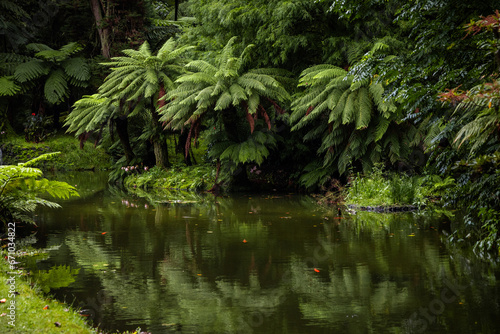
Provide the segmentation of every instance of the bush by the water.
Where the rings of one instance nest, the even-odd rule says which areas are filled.
[[[389,206],[398,205],[402,206],[407,205],[422,207],[426,201],[424,189],[422,185],[423,181],[421,177],[393,173],[389,174],[384,174],[381,168],[374,168],[373,172],[365,176],[358,174],[353,177],[347,190],[346,199],[346,204],[367,207]]]

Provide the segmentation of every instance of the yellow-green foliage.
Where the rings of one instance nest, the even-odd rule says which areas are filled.
[[[38,204],[56,208],[60,206],[58,204],[38,197],[43,194],[47,193],[55,198],[68,198],[72,196],[78,196],[76,189],[72,186],[64,182],[52,181],[45,179],[39,179],[42,175],[42,170],[30,166],[53,157],[60,152],[55,152],[42,155],[27,162],[16,165],[10,165],[0,166],[0,219],[3,223],[7,223],[21,220],[31,222],[31,218],[27,214],[33,212]]]
[[[37,166],[43,170],[104,170],[110,168],[112,164],[111,158],[100,148],[95,148],[93,142],[87,142],[81,150],[79,140],[69,135],[51,137],[42,143],[27,143],[22,137],[12,137],[8,138],[2,149],[3,153],[3,159],[5,164],[16,164],[20,162],[25,162],[44,153],[55,152],[61,153],[49,160],[42,161]]]
[[[214,166],[206,164],[206,165],[187,166],[179,165],[175,165],[168,170],[157,167],[152,168],[146,172],[140,173],[135,169],[129,172],[130,174],[124,181],[125,186],[129,188],[155,188],[176,189],[202,191],[208,189],[214,184],[215,178],[215,170]]]
[[[415,176],[409,176],[405,174],[398,174],[384,175],[380,168],[375,168],[371,174],[363,176],[359,174],[352,179],[350,186],[347,191],[346,199],[346,203],[361,206],[375,206],[398,205],[414,205],[419,206],[423,205],[425,201],[424,196],[424,190],[422,186],[422,179]]]

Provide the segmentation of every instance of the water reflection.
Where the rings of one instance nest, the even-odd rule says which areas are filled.
[[[324,212],[308,197],[292,195],[245,195],[228,198],[203,197],[191,193],[159,198],[144,193],[148,198],[134,197],[114,188],[87,193],[82,198],[64,203],[62,210],[44,210],[39,213],[40,246],[59,246],[40,266],[68,265],[72,268],[80,268],[76,281],[68,287],[51,291],[60,298],[77,303],[95,323],[106,329],[134,329],[138,326],[153,333],[442,333],[495,333],[499,309],[499,270],[459,252],[450,253],[441,241],[439,231],[448,224],[426,215],[408,214],[397,215],[360,213],[352,217],[337,216],[337,211]]]

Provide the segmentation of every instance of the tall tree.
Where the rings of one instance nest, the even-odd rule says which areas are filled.
[[[99,89],[101,95],[112,100],[139,104],[150,114],[152,130],[148,138],[153,144],[157,166],[164,167],[169,165],[167,141],[159,119],[158,109],[161,105],[157,102],[165,93],[175,89],[174,80],[180,74],[185,72],[182,55],[192,47],[185,46],[177,48],[174,39],[169,39],[158,51],[155,56],[151,51],[148,43],[144,42],[138,50],[128,49],[122,51],[126,56],[111,58],[111,61],[102,64],[111,68],[111,72]],[[132,109],[125,113],[130,115]]]
[[[103,1],[97,0],[90,0],[91,9],[95,19],[96,27],[99,37],[101,48],[102,55],[106,58],[110,58],[111,56],[110,45],[111,47],[111,26],[105,22],[105,18],[110,15],[111,6],[110,2]]]
[[[207,120],[215,128],[212,132],[210,153],[212,157],[232,162],[236,165],[253,162],[258,164],[262,163],[269,153],[268,148],[274,146],[275,139],[271,131],[272,126],[269,114],[270,110],[265,108],[271,106],[274,111],[280,113],[284,111],[277,104],[289,101],[290,97],[288,93],[276,78],[281,76],[285,72],[275,69],[247,69],[246,64],[251,53],[254,49],[253,45],[247,46],[239,56],[234,55],[235,36],[225,46],[218,57],[212,62],[201,60],[194,60],[185,66],[191,72],[179,77],[176,81],[180,86],[166,94],[165,99],[169,103],[160,109],[162,116],[160,120],[166,122],[167,128],[180,129],[190,125],[187,146],[190,145],[191,138],[197,138],[203,120]],[[257,129],[258,121],[258,116],[260,116],[264,126]],[[246,124],[246,128],[242,128],[242,123]]]

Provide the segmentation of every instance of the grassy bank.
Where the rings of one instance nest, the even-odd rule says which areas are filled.
[[[71,309],[66,305],[42,296],[32,289],[25,277],[25,273],[11,270],[5,258],[6,253],[2,253],[2,259],[0,262],[0,300],[4,302],[0,304],[0,327],[3,333],[95,333],[97,332],[90,328],[76,311]]]
[[[44,170],[58,170],[62,171],[71,170],[100,170],[109,169],[112,165],[111,158],[101,149],[94,147],[93,143],[87,142],[81,150],[80,143],[75,137],[68,135],[57,135],[49,138],[45,141],[40,143],[30,143],[25,141],[24,137],[18,136],[10,136],[1,140],[0,147],[2,150],[2,156],[3,164],[9,164],[14,165],[20,162],[25,162],[46,153],[55,152],[62,152],[57,157],[44,163],[40,168]]]
[[[61,333],[74,334],[119,334],[118,332],[109,333],[101,331],[92,327],[86,323],[85,318],[81,315],[76,310],[65,304],[47,297],[36,289],[36,284],[32,284],[33,279],[28,276],[25,271],[17,269],[12,271],[6,259],[8,254],[3,250],[0,262],[0,326],[2,334],[27,334],[32,333],[40,334],[44,333],[51,334]],[[120,334],[131,334],[130,332],[124,332]],[[133,333],[139,333],[139,330]]]

